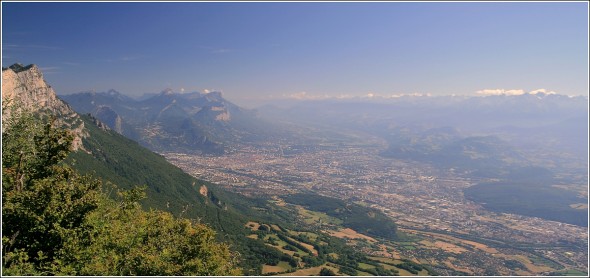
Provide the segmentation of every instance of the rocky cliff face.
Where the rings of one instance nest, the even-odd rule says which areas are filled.
[[[122,119],[114,110],[107,106],[100,106],[94,111],[96,112],[92,113],[95,117],[99,119],[118,133],[123,135],[122,120]]]
[[[8,121],[12,115],[21,111],[29,111],[35,113],[46,113],[58,116],[57,119],[59,125],[72,131],[74,135],[73,150],[83,149],[82,138],[88,136],[84,128],[84,124],[77,113],[72,110],[71,107],[57,97],[53,89],[46,83],[40,70],[36,65],[32,65],[24,66],[20,64],[15,64],[7,68],[2,68],[2,117],[4,122]]]

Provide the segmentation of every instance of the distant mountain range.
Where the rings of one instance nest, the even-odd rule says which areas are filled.
[[[68,103],[79,113],[92,115],[108,125],[113,130],[155,151],[175,151],[189,153],[220,154],[225,152],[229,146],[253,140],[261,136],[269,136],[268,123],[258,118],[256,111],[241,108],[223,98],[222,93],[218,92],[202,93],[197,92],[187,93],[176,93],[168,89],[158,94],[138,100],[126,96],[114,90],[110,90],[106,92],[84,92],[59,96]]]
[[[549,143],[556,151],[565,151],[577,155],[587,153],[588,115],[587,98],[543,93],[515,95],[500,95],[469,97],[465,96],[445,96],[433,97],[405,96],[397,98],[380,98],[336,99],[282,102],[282,108],[268,104],[255,110],[241,108],[225,99],[220,92],[200,93],[178,93],[168,89],[158,94],[146,95],[139,99],[130,98],[114,90],[103,92],[85,92],[59,96],[80,113],[92,115],[108,125],[113,130],[157,152],[181,152],[188,153],[221,154],[240,144],[255,144],[261,140],[267,141],[292,136],[296,134],[280,123],[293,123],[305,126],[321,126],[329,128],[361,129],[385,138],[403,135],[397,132],[406,128],[416,132],[432,129],[451,127],[463,137],[476,136],[495,136],[521,148],[546,148]]]
[[[290,101],[283,100],[275,106],[271,103],[259,108],[261,116],[272,118],[305,121],[312,121],[330,122],[345,121],[352,123],[368,124],[387,121],[387,124],[413,126],[419,125],[440,126],[449,126],[470,132],[486,130],[490,128],[506,126],[522,127],[543,126],[549,124],[587,116],[588,112],[588,98],[583,96],[570,97],[565,95],[536,93],[536,94],[479,96],[407,96],[396,98],[385,98],[379,97],[367,98]]]
[[[405,96],[397,98],[381,98],[334,99],[282,102],[278,105],[267,105],[258,109],[262,118],[324,128],[357,129],[382,137],[390,143],[390,155],[392,149],[399,147],[401,139],[411,142],[407,137],[425,137],[417,141],[429,139],[431,144],[438,145],[445,143],[448,138],[457,138],[494,136],[514,147],[548,163],[548,153],[565,158],[558,163],[551,163],[559,167],[566,160],[586,161],[588,153],[588,98],[583,96],[570,97],[565,95],[537,93],[537,94],[478,96]],[[417,149],[421,143],[414,140],[412,144],[400,147]],[[442,134],[441,130],[447,128],[453,128],[453,134]],[[438,132],[439,138],[421,133],[434,131]]]

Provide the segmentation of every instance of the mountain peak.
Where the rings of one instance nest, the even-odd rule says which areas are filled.
[[[37,72],[39,72],[39,71],[38,67],[34,64],[30,64],[26,66],[23,66],[25,65],[18,63],[16,63],[8,67],[16,73],[18,73],[24,71],[33,70]]]
[[[33,64],[28,64],[30,65],[24,66],[25,65],[19,63],[15,63],[7,68],[3,68],[3,77],[5,72],[8,74],[8,72],[12,72],[21,78],[39,80],[44,82],[42,73],[41,72],[37,65]]]
[[[209,91],[211,92],[207,92],[206,95],[211,96],[222,97],[222,92],[220,91]]]
[[[160,95],[165,96],[170,96],[175,94],[173,90],[171,88],[167,88],[163,90],[160,94]]]
[[[222,93],[223,92],[217,91],[213,91],[205,94],[205,98],[209,101],[216,102],[220,102],[224,101],[224,99]]]
[[[118,96],[122,94],[120,92],[115,90],[116,89],[109,89],[106,93],[109,95],[114,96]]]

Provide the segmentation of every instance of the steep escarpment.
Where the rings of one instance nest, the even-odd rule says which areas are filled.
[[[82,139],[88,135],[84,128],[84,123],[76,112],[72,108],[57,97],[53,88],[46,83],[40,70],[36,65],[23,66],[22,64],[15,64],[7,68],[2,68],[2,118],[4,122],[8,122],[15,113],[19,113],[23,111],[28,111],[39,114],[44,113],[56,116],[56,120],[59,125],[69,130],[74,134],[73,149],[76,150],[82,148]]]

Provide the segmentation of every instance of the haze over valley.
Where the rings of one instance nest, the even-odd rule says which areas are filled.
[[[587,258],[584,249],[587,239],[587,136],[587,98],[541,93],[512,96],[440,97],[410,96],[394,99],[368,99],[293,101],[286,108],[284,100],[280,106],[267,105],[253,110],[239,108],[216,92],[201,93],[176,93],[166,90],[158,95],[139,101],[128,98],[115,91],[84,93],[61,96],[80,113],[90,113],[122,134],[129,132],[122,128],[136,118],[121,116],[128,111],[147,111],[138,118],[159,121],[161,127],[191,120],[208,125],[198,130],[202,134],[225,134],[222,138],[235,140],[214,141],[204,136],[196,142],[209,141],[219,147],[212,153],[208,145],[197,145],[189,151],[181,147],[162,150],[150,143],[149,136],[142,136],[144,145],[160,152],[171,162],[196,177],[216,183],[231,191],[266,200],[282,200],[293,194],[310,192],[378,209],[394,219],[402,230],[417,234],[432,232],[456,236],[456,240],[464,239],[491,241],[495,251],[473,255],[475,259],[464,262],[467,273],[480,273],[501,264],[501,260],[485,258],[494,254],[532,254],[512,246],[526,246],[534,248],[534,252],[554,261],[583,267]],[[436,265],[446,264],[426,246],[418,244],[418,251],[397,250],[400,254]],[[148,124],[128,128],[134,133],[151,134],[171,140],[183,138],[157,132],[161,129]],[[196,126],[180,125],[177,134],[195,134]],[[214,110],[208,121],[193,119]],[[263,136],[256,138],[261,126],[267,127]],[[560,246],[568,255],[554,251],[556,246]],[[436,268],[440,273],[455,273]],[[149,110],[156,105],[161,110]]]
[[[3,42],[2,47],[3,275],[201,275],[488,276],[588,275],[588,181],[589,131],[587,30],[587,3],[196,3],[3,3]],[[110,21],[91,26],[81,22],[93,22],[115,9]],[[23,20],[28,16],[38,23],[50,15],[57,19],[44,25]],[[554,25],[532,19],[552,15]],[[29,34],[57,30],[54,37]],[[491,44],[517,37],[519,43]],[[502,15],[503,23],[490,19]]]

